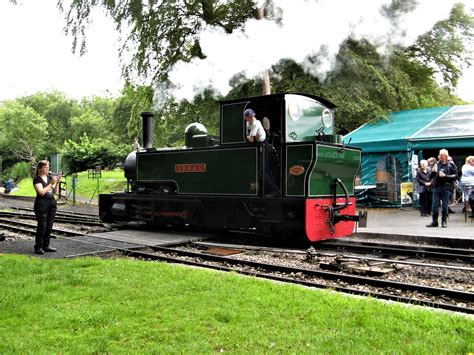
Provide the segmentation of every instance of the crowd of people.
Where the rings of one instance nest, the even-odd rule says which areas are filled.
[[[427,217],[431,215],[433,220],[426,227],[439,227],[439,211],[441,207],[441,227],[446,228],[449,213],[453,212],[449,206],[454,200],[456,191],[460,186],[463,196],[464,208],[471,208],[471,217],[474,217],[474,156],[470,156],[466,157],[465,163],[462,168],[461,178],[459,180],[458,169],[456,165],[446,149],[440,149],[438,159],[433,157],[426,160],[420,160],[419,167],[416,175],[417,191],[419,195],[419,207],[421,216]]]

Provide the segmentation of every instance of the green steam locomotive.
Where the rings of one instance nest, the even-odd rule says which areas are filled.
[[[220,136],[211,136],[201,123],[190,124],[185,130],[185,147],[159,149],[152,147],[152,113],[143,112],[142,148],[130,153],[126,159],[124,168],[128,186],[126,191],[99,195],[100,218],[106,223],[141,222],[153,226],[173,226],[206,231],[240,231],[277,237],[304,238],[313,241],[352,235],[356,223],[365,226],[366,213],[355,214],[355,197],[354,182],[360,168],[361,158],[360,149],[342,144],[342,137],[334,133],[334,104],[318,96],[298,93],[283,93],[220,102]],[[248,129],[244,116],[244,110],[253,109],[266,132],[266,141],[250,143],[247,139]]]

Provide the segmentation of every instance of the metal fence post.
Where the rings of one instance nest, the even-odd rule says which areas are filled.
[[[73,200],[72,203],[74,207],[76,203],[76,192],[77,178],[77,174],[75,173],[73,174],[72,175],[72,193],[73,197],[72,198]]]

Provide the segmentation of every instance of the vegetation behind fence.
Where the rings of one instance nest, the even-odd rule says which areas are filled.
[[[85,200],[89,201],[93,198],[97,198],[99,193],[109,193],[115,191],[123,191],[126,187],[127,183],[122,169],[118,168],[113,170],[102,170],[100,178],[89,178],[87,171],[77,173],[76,198],[81,201]],[[31,178],[26,178],[21,180],[18,184],[19,189],[12,193],[12,194],[20,196],[36,196]],[[72,200],[72,175],[67,175],[62,178],[62,187],[66,190],[62,192],[62,196]]]

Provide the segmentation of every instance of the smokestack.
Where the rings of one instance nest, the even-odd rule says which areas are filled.
[[[141,113],[142,121],[142,148],[147,149],[153,148],[152,147],[152,142],[153,122],[153,118],[154,114],[150,112],[143,112]]]

